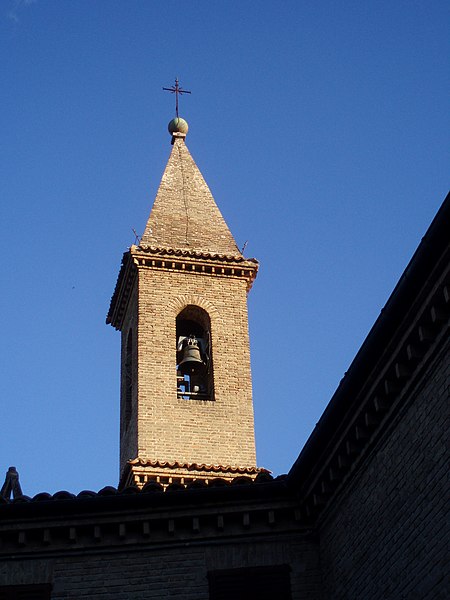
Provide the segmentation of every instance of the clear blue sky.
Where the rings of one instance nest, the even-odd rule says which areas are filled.
[[[119,353],[120,335],[104,322],[124,250],[134,241],[133,228],[142,233],[171,147],[166,127],[174,112],[173,97],[160,88],[172,85],[175,75],[192,94],[181,99],[180,113],[191,124],[187,143],[240,247],[248,240],[246,253],[261,260],[260,272],[249,298],[258,463],[278,474],[288,471],[392,290],[447,192],[448,178],[448,2],[433,0],[225,1],[0,0],[1,137],[0,190],[2,313],[0,477],[11,464],[18,467],[24,492],[97,489],[118,481]]]

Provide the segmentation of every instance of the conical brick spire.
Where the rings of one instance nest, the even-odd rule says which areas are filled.
[[[140,245],[169,249],[179,249],[238,257],[242,256],[231,233],[226,224],[203,177],[185,144],[185,134],[173,133],[173,148],[164,172]]]

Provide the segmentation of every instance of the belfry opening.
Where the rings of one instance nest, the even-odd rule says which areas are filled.
[[[189,305],[180,312],[176,319],[176,353],[177,394],[178,398],[204,400],[214,400],[213,385],[213,372],[211,342],[211,333],[210,318],[206,311],[197,306]]]

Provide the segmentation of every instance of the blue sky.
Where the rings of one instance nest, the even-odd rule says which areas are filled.
[[[380,311],[448,190],[448,138],[449,8],[444,1],[227,1],[1,0],[0,5],[1,132],[0,193],[2,309],[0,474],[13,464],[18,467],[24,492],[94,489],[118,484],[119,334],[104,323],[124,249],[135,241],[132,227],[142,234],[171,146],[166,127],[174,112],[173,96],[161,90],[176,78],[193,94],[180,99],[180,113],[190,124],[187,143],[240,247],[248,240],[246,254],[260,259],[260,272],[249,297],[250,326],[258,464],[279,473],[288,471]]]

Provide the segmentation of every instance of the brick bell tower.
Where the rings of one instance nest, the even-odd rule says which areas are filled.
[[[261,471],[256,465],[247,311],[247,294],[257,273],[258,265],[256,259],[245,259],[239,250],[204,180],[185,143],[188,126],[185,120],[177,117],[168,124],[173,146],[143,235],[138,246],[134,245],[125,253],[106,321],[121,332],[120,487],[135,483],[140,487],[153,480],[165,485],[201,480],[207,483],[213,478],[231,479],[239,475],[254,477]]]

